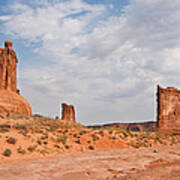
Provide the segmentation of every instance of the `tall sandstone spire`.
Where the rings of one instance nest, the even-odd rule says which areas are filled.
[[[68,105],[65,103],[63,103],[62,106],[62,120],[73,121],[71,122],[76,122],[75,117],[75,113],[74,106],[72,105]]]
[[[16,65],[18,61],[18,60],[14,51],[12,48],[12,44],[13,45],[10,41],[5,41],[5,47],[4,49],[0,49],[0,89],[9,90],[15,92],[17,92],[17,81],[16,72],[17,70]]]
[[[177,88],[171,87],[163,88],[158,85],[157,88],[157,124],[159,131],[167,133],[171,133],[180,134],[180,90],[176,89]]]
[[[9,112],[9,111],[18,113],[26,115],[31,115],[32,113],[31,107],[26,99],[20,95],[19,96],[19,91],[17,88],[17,67],[18,59],[17,59],[15,51],[12,48],[13,43],[9,41],[5,41],[4,48],[0,48],[0,114],[2,118],[3,116],[1,115],[5,113],[3,112]]]

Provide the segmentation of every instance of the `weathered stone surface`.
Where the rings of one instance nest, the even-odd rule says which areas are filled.
[[[12,111],[18,113],[27,115],[31,115],[32,113],[31,108],[29,104],[26,99],[19,95],[19,91],[20,92],[17,88],[17,66],[18,60],[16,56],[15,52],[12,48],[13,43],[9,41],[5,41],[5,47],[4,49],[0,48],[0,111],[1,117],[5,116],[6,112],[8,111]]]
[[[62,120],[66,120],[75,122],[75,111],[73,105],[68,105],[64,103],[62,105]]]
[[[159,131],[163,132],[172,133],[176,133],[180,134],[180,90],[177,89],[172,87],[167,87],[169,88],[164,89],[158,85],[157,90],[157,101],[158,105],[157,110],[157,124]]]

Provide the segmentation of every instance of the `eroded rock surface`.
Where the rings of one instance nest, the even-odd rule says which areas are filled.
[[[160,131],[170,133],[176,133],[180,134],[180,90],[177,89],[172,87],[169,87],[165,89],[161,88],[163,87],[158,86],[157,94],[158,110],[158,118],[157,116],[158,122],[158,127]]]
[[[7,112],[12,111],[18,113],[27,115],[31,115],[32,113],[31,108],[27,100],[23,97],[19,95],[19,91],[17,88],[17,66],[18,60],[16,56],[15,52],[12,48],[13,43],[9,41],[5,41],[5,46],[4,48],[0,48],[0,111],[1,117],[2,117],[6,116]]]
[[[66,120],[75,122],[75,111],[73,105],[68,105],[64,103],[62,105],[62,120]]]

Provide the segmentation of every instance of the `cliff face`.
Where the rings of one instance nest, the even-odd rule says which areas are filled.
[[[16,56],[15,52],[12,48],[13,43],[9,41],[5,41],[5,46],[4,48],[0,48],[0,113],[2,118],[7,113],[4,113],[10,111],[15,112],[26,115],[31,115],[32,113],[31,108],[27,100],[19,94],[19,90],[17,88],[17,66],[18,60]]]
[[[157,108],[158,116],[157,115],[158,124],[158,129],[163,132],[173,133],[177,133],[180,134],[180,90],[177,89],[172,87],[169,87],[165,89],[161,88],[163,87],[158,86],[157,95],[158,110]]]

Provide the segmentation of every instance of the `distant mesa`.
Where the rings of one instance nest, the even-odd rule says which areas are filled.
[[[20,95],[20,90],[17,89],[17,66],[18,60],[16,56],[15,51],[12,49],[13,43],[9,41],[5,41],[5,46],[4,48],[0,48],[0,113],[1,117],[6,116],[6,113],[10,112],[14,112],[26,115],[32,115],[32,111],[30,105],[26,99]]]
[[[62,118],[60,119],[65,120],[66,120],[74,122],[76,122],[75,117],[75,113],[74,106],[72,105],[67,105],[66,103],[62,103]]]

